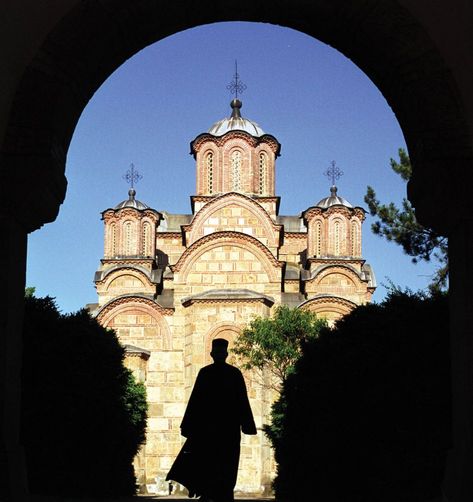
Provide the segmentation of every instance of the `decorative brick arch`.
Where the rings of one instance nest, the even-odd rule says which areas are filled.
[[[145,272],[134,267],[121,267],[112,269],[105,274],[101,282],[105,290],[108,290],[112,282],[118,278],[123,275],[127,275],[132,276],[139,280],[143,285],[145,287],[149,288],[154,286],[150,281],[148,276]]]
[[[343,275],[353,283],[355,287],[360,285],[362,282],[358,273],[350,268],[345,266],[327,266],[319,270],[314,275],[308,282],[312,281],[316,284],[318,284],[326,277],[332,274],[339,274]]]
[[[190,231],[189,236],[189,246],[203,236],[203,225],[207,218],[211,217],[214,213],[227,206],[233,202],[252,213],[257,218],[259,223],[264,229],[265,234],[273,247],[279,245],[279,234],[281,230],[281,225],[274,224],[269,215],[262,206],[252,199],[241,193],[231,192],[215,198],[206,204],[195,216],[192,222],[188,227]]]
[[[338,316],[338,318],[342,317],[350,312],[358,306],[355,303],[349,300],[340,297],[329,295],[323,295],[323,296],[311,298],[300,304],[298,308],[319,314],[327,312],[332,312]]]
[[[200,257],[205,252],[222,245],[230,245],[241,248],[254,254],[262,265],[265,271],[272,282],[276,282],[281,280],[280,274],[284,265],[282,261],[277,260],[274,256],[260,241],[253,237],[239,232],[230,232],[216,232],[201,238],[191,245],[181,256],[176,264],[171,266],[172,272],[180,274],[180,282],[185,282],[187,276],[192,266]]]
[[[163,344],[165,349],[171,348],[171,335],[169,326],[164,316],[169,316],[173,314],[173,309],[164,308],[149,299],[139,296],[125,295],[115,298],[109,302],[100,309],[96,316],[97,321],[105,327],[109,327],[110,323],[117,315],[131,311],[138,311],[151,316],[156,322],[159,327],[161,336],[163,336]]]
[[[222,338],[226,339],[229,343],[229,350],[232,346],[233,342],[237,336],[241,333],[241,328],[237,325],[233,323],[225,322],[220,322],[215,325],[205,334],[204,343],[204,358],[205,364],[209,364],[211,361],[211,356],[210,356],[212,341],[216,338]]]

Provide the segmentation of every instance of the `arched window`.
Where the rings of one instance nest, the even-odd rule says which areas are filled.
[[[359,243],[359,236],[358,225],[356,221],[352,221],[351,224],[351,255],[355,257],[359,255],[360,253],[359,248],[360,250]]]
[[[214,185],[213,182],[213,178],[214,174],[213,169],[213,163],[214,161],[213,156],[213,152],[209,152],[206,156],[205,165],[206,163],[207,181],[207,190],[208,194],[212,194]]]
[[[145,222],[143,223],[142,232],[142,252],[143,256],[145,256],[149,257],[152,255],[151,236],[151,226],[149,222]]]
[[[234,150],[231,155],[231,182],[233,191],[241,191],[241,173],[242,159],[240,150]]]
[[[117,254],[116,247],[116,224],[112,223],[109,228],[109,255],[112,257],[116,255]]]
[[[132,225],[133,225],[131,221],[127,221],[124,223],[123,242],[124,254],[127,255],[132,255],[133,253],[133,230]]]
[[[260,153],[259,160],[259,194],[261,195],[265,195],[267,191],[267,155],[264,153]]]
[[[316,256],[321,256],[321,252],[322,230],[322,225],[321,221],[317,221],[316,223],[315,232],[315,247],[314,251]]]
[[[334,223],[334,253],[335,257],[340,255],[341,243],[341,222],[337,219]]]

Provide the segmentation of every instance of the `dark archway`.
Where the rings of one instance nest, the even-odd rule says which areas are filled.
[[[2,108],[7,127],[0,153],[3,180],[8,172],[8,187],[2,183],[1,220],[6,222],[0,257],[6,269],[4,315],[0,325],[7,328],[2,343],[6,350],[0,359],[7,386],[2,389],[5,428],[18,419],[18,376],[25,260],[25,234],[55,219],[66,192],[65,164],[68,147],[78,119],[89,99],[107,77],[128,58],[146,46],[176,32],[199,25],[221,21],[244,21],[267,22],[299,30],[338,49],[364,71],[380,90],[394,111],[403,131],[414,167],[414,175],[409,187],[409,194],[422,222],[449,234],[451,243],[452,335],[452,356],[454,389],[455,447],[446,477],[450,479],[449,497],[456,502],[470,501],[473,493],[470,473],[473,465],[472,440],[473,352],[471,326],[473,269],[471,265],[473,224],[469,215],[469,183],[456,183],[458,179],[468,180],[473,158],[471,133],[468,129],[468,105],[465,101],[465,78],[461,95],[457,76],[452,76],[450,64],[459,65],[458,61],[448,63],[419,19],[428,17],[429,5],[423,2],[400,0],[292,0],[268,1],[242,0],[234,5],[221,0],[162,2],[153,0],[68,0],[48,9],[66,13],[51,30],[45,17],[34,18],[33,2],[26,2],[25,17],[32,17],[17,36],[23,42],[29,28],[42,24],[47,37],[35,48],[37,32],[31,36],[32,61],[18,63],[24,70],[15,90],[13,101]],[[18,442],[14,434],[6,439],[10,471],[14,472],[21,463],[14,455]],[[12,473],[12,484],[25,481]],[[465,37],[464,46],[471,44],[471,38]],[[461,29],[467,34],[467,20]],[[10,383],[16,390],[5,390]]]
[[[188,6],[157,3],[151,0],[119,1],[105,0],[100,2],[85,1],[77,4],[49,35],[25,71],[14,100],[1,158],[14,174],[11,184],[25,186],[28,180],[41,172],[43,185],[39,191],[37,183],[25,199],[22,207],[23,219],[30,231],[55,218],[66,189],[64,174],[67,149],[79,117],[90,98],[108,76],[128,58],[150,44],[179,31],[202,24],[234,20],[267,22],[299,30],[338,49],[364,71],[380,90],[394,111],[403,131],[414,167],[414,176],[410,184],[410,196],[417,207],[422,221],[439,229],[444,229],[449,215],[444,210],[436,212],[432,201],[443,200],[448,182],[445,167],[448,160],[450,178],[454,170],[459,176],[473,158],[465,121],[459,104],[461,100],[449,71],[432,41],[417,20],[394,0],[364,1],[319,0],[298,6],[282,3],[242,1],[230,8],[223,2],[188,2]],[[436,173],[434,178],[428,175],[432,170]]]

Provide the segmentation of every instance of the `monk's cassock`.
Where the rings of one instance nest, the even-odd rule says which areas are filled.
[[[202,368],[199,372],[181,425],[181,433],[187,440],[167,477],[184,485],[193,493],[206,496],[216,501],[233,501],[233,488],[236,483],[240,451],[240,431],[246,434],[256,434],[256,429],[243,377],[238,369],[224,362],[216,362]]]

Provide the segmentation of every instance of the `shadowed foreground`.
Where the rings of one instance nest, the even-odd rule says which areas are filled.
[[[31,495],[31,502],[142,502],[160,500],[171,500],[174,502],[183,502],[196,501],[199,499],[176,496],[140,496],[108,499],[100,498],[86,498],[64,497],[50,497]],[[274,502],[274,498],[241,498],[235,495],[235,500],[242,502],[253,502],[257,501],[262,502]]]

